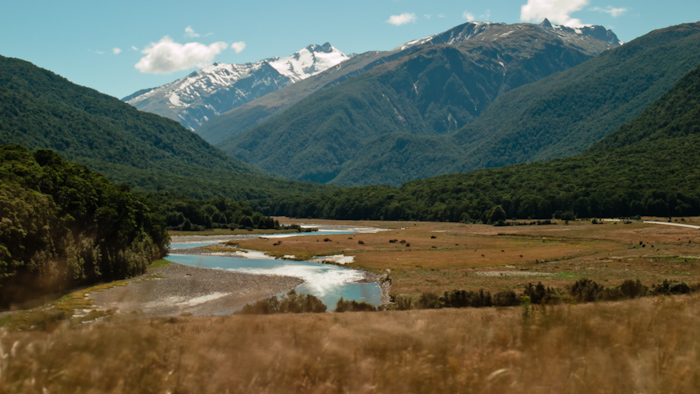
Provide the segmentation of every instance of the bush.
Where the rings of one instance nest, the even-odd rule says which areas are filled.
[[[683,283],[676,283],[664,280],[662,284],[652,286],[652,294],[659,295],[685,294],[691,293],[691,288],[687,284]]]
[[[493,307],[494,306],[504,307],[509,306],[516,306],[520,304],[520,297],[518,297],[514,291],[510,290],[511,291],[502,291],[495,294],[492,298]]]
[[[478,291],[454,290],[444,293],[444,297],[442,299],[442,304],[446,307],[460,308],[463,307],[487,307],[493,305],[491,293],[482,289]]]
[[[402,295],[398,295],[400,296],[396,296],[395,300],[396,308],[399,310],[410,310],[412,306],[412,301],[413,301],[411,297]]]
[[[646,286],[642,285],[640,281],[625,280],[620,286],[620,289],[625,298],[633,298],[645,296],[647,293],[648,289]]]
[[[336,305],[335,312],[340,312],[338,313],[347,312],[374,311],[378,310],[374,305],[370,304],[370,303],[352,300],[344,300],[342,296],[338,301]]]
[[[283,295],[281,301],[275,296],[246,305],[236,314],[264,314],[287,313],[321,313],[327,310],[326,305],[319,299],[312,295],[302,293],[298,295],[294,289]]]
[[[431,293],[423,293],[419,298],[417,304],[416,303],[417,308],[422,309],[438,309],[442,307],[442,304],[440,298],[437,294]]]
[[[528,296],[530,299],[532,304],[541,304],[546,303],[547,299],[547,294],[549,289],[545,289],[544,285],[539,281],[535,287],[531,282],[526,286],[524,290],[523,296]]]
[[[582,279],[575,282],[571,289],[570,293],[574,300],[578,302],[591,302],[596,301],[599,297],[600,293],[603,291],[603,287],[593,281],[589,279]]]

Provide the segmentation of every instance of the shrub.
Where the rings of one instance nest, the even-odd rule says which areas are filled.
[[[620,289],[625,298],[633,298],[645,296],[649,288],[641,284],[640,280],[635,281],[631,280],[626,280],[620,285]]]
[[[598,299],[603,287],[593,281],[589,279],[583,279],[576,281],[569,292],[576,302],[592,302]]]
[[[399,310],[410,310],[412,306],[412,301],[413,301],[411,297],[402,295],[398,295],[400,296],[396,296],[395,300],[396,308]]]
[[[444,293],[444,297],[442,299],[442,304],[446,307],[452,307],[456,308],[467,307],[487,307],[493,305],[491,293],[482,289],[478,291],[454,290]]]
[[[327,310],[326,305],[319,299],[313,295],[301,293],[298,295],[294,289],[282,296],[281,301],[275,296],[262,300],[257,301],[253,304],[246,304],[238,314],[264,314],[287,313],[321,313]]]
[[[523,295],[529,297],[532,304],[539,304],[546,303],[547,299],[547,295],[548,291],[541,282],[537,282],[539,283],[535,286],[531,283],[526,286],[525,287]]]
[[[375,311],[378,309],[373,305],[366,302],[351,300],[345,300],[342,296],[338,301],[336,305],[335,312],[340,312],[338,313],[347,312],[371,311]]]
[[[502,307],[509,306],[515,306],[519,305],[520,301],[520,297],[518,297],[514,291],[510,290],[511,291],[502,291],[497,293],[493,295],[492,300],[493,306],[498,306]]]
[[[438,309],[442,307],[442,304],[440,298],[437,294],[431,293],[422,293],[417,302],[417,308],[422,309]]]
[[[659,285],[653,285],[651,292],[656,295],[686,294],[691,293],[691,288],[687,284],[683,283],[676,283],[665,280]]]

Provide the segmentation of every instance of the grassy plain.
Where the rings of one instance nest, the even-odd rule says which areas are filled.
[[[519,308],[455,309],[289,315],[143,319],[124,323],[96,324],[69,329],[67,324],[49,332],[0,332],[0,392],[45,393],[122,393],[223,393],[228,392],[295,393],[423,393],[694,393],[700,385],[700,329],[700,297],[693,295],[578,305],[564,305],[536,310],[531,318],[525,320]]]
[[[650,297],[625,301],[540,307],[480,308],[259,316],[227,316],[108,320],[96,324],[56,319],[48,324],[25,324],[23,330],[6,323],[0,331],[0,392],[45,393],[103,392],[178,393],[239,392],[289,393],[351,392],[356,393],[415,392],[544,393],[669,393],[694,392],[700,385],[700,295]],[[571,222],[545,226],[497,227],[448,223],[331,223],[389,228],[376,234],[314,235],[281,239],[241,241],[243,247],[285,253],[331,254],[342,253],[357,256],[353,265],[378,272],[390,267],[394,294],[414,294],[455,289],[518,289],[528,282],[541,281],[549,286],[566,286],[585,276],[607,285],[638,278],[647,285],[666,279],[696,283],[700,278],[700,230],[649,224]],[[71,309],[85,307],[87,289],[75,293],[56,303]],[[700,220],[687,218],[685,223],[700,224]]]
[[[553,225],[508,226],[470,225],[455,223],[399,222],[344,222],[315,220],[307,223],[359,226],[374,226],[389,229],[373,234],[314,235],[286,238],[259,238],[235,242],[242,248],[261,250],[280,256],[291,255],[305,257],[342,254],[356,257],[350,266],[382,274],[389,268],[392,281],[392,294],[418,295],[424,292],[440,293],[454,289],[477,290],[482,288],[494,292],[509,289],[519,291],[528,283],[542,282],[545,286],[564,287],[582,278],[588,278],[606,286],[618,285],[626,279],[640,280],[646,286],[667,280],[690,283],[700,282],[700,230],[696,229],[655,224],[612,222],[593,224],[589,221],[555,221]],[[700,225],[700,218],[685,218],[679,223]],[[276,218],[282,223],[298,223],[298,219]]]

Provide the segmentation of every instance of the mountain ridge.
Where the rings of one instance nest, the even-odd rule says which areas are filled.
[[[413,47],[429,44],[453,44],[470,40],[489,28],[500,29],[507,25],[503,23],[479,22],[469,22],[450,29],[444,32],[420,39],[414,40],[388,51],[373,51],[364,53],[343,63],[339,70],[333,69],[310,78],[302,82],[278,90],[220,115],[206,122],[197,132],[210,143],[216,144],[241,132],[270,120],[304,98],[333,86],[353,76],[360,74],[380,65],[400,57]],[[582,42],[577,46],[586,52],[586,47],[591,45],[595,48],[587,52],[592,55],[620,44],[613,32],[598,26],[595,31],[604,31],[607,36],[612,37],[608,43],[595,43],[591,38],[582,38]],[[558,33],[551,25],[549,29],[541,28],[547,33],[560,39],[569,35],[586,37],[583,32],[579,33],[567,28]],[[352,74],[345,74],[345,67],[356,69]],[[530,24],[516,24],[511,26],[534,26]],[[313,81],[323,78],[328,82]],[[336,78],[333,74],[339,74]]]
[[[594,42],[583,51],[581,41],[573,45],[562,39],[560,34],[582,36],[577,33],[563,33],[531,24],[514,25],[467,23],[452,29],[444,34],[460,37],[451,44],[413,44],[399,48],[391,62],[379,62],[373,67],[326,89],[318,89],[303,99],[289,106],[286,111],[250,129],[219,142],[217,146],[236,157],[287,178],[315,182],[332,182],[354,156],[371,149],[370,140],[394,132],[422,135],[434,135],[451,133],[476,119],[500,94],[553,73],[581,63],[613,44],[586,37],[582,42]],[[338,70],[331,69],[313,78],[328,77]],[[215,122],[219,125],[227,115],[221,115]]]
[[[637,117],[614,131],[589,150],[573,157],[478,170],[467,173],[442,175],[408,182],[396,188],[384,185],[355,187],[303,197],[289,197],[270,201],[268,214],[350,220],[399,220],[488,222],[490,213],[499,207],[511,219],[542,219],[561,218],[566,211],[572,217],[585,218],[647,216],[694,216],[700,214],[700,166],[697,159],[700,143],[700,67],[696,67],[683,76],[665,93]]]
[[[52,149],[67,159],[86,165],[92,170],[102,172],[113,181],[127,183],[140,190],[169,190],[199,198],[226,196],[230,198],[245,200],[265,197],[288,190],[303,192],[316,190],[318,186],[277,179],[263,171],[229,156],[172,120],[141,111],[115,98],[75,84],[60,76],[23,60],[0,56],[0,144],[20,144],[32,150]]]
[[[681,77],[700,62],[700,24],[692,23],[656,30],[618,48],[604,53],[580,65],[544,78],[501,95],[472,122],[456,132],[442,136],[411,135],[400,130],[368,142],[366,148],[359,150],[353,161],[346,163],[332,182],[345,185],[387,184],[397,186],[407,181],[444,174],[469,172],[473,170],[576,154],[639,114],[666,91]],[[556,156],[555,148],[563,150]],[[384,172],[375,171],[380,166]]]
[[[220,114],[266,94],[317,74],[349,58],[329,43],[321,45],[310,45],[287,57],[273,57],[252,63],[232,64],[216,62],[170,83],[153,88],[141,90],[122,99],[140,110],[155,113],[177,121],[189,129],[194,131],[208,120]]]

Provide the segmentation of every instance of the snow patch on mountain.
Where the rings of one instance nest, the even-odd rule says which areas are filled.
[[[411,41],[396,49],[403,50],[420,45],[429,44],[446,44],[453,45],[457,43],[472,40],[491,41],[506,37],[518,29],[522,29],[524,24],[517,24],[509,25],[504,23],[486,22],[469,22],[442,33]],[[565,42],[572,42],[594,38],[606,42],[612,46],[617,46],[623,44],[612,31],[608,30],[601,26],[584,26],[575,28],[571,28],[566,26],[552,25],[546,18],[539,26],[544,30],[556,35]],[[491,34],[491,31],[498,31],[500,34]],[[513,29],[503,33],[504,28]]]
[[[237,64],[215,63],[192,73],[185,77],[153,89],[146,89],[128,96],[123,100],[139,109],[174,119],[193,131],[209,119],[278,89],[322,72],[350,58],[329,43],[322,45],[310,45],[287,57],[266,59],[253,63]]]
[[[321,46],[315,45],[311,45],[286,58],[279,58],[268,63],[281,74],[287,76],[295,81],[302,80],[326,70],[350,58],[327,43]]]

